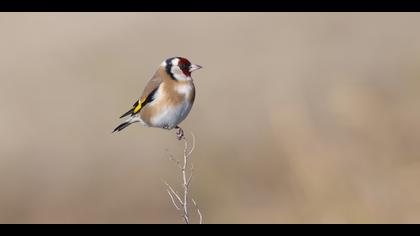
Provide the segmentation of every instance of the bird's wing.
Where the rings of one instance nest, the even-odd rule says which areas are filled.
[[[153,101],[153,97],[160,85],[163,81],[162,77],[160,76],[158,72],[149,80],[149,81],[146,86],[139,100],[138,100],[133,104],[133,108],[121,116],[120,118],[122,118],[129,115],[134,115],[138,113],[141,109],[143,107],[148,103],[152,101]]]

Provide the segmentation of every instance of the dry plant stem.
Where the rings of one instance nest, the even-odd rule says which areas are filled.
[[[168,187],[167,192],[174,206],[178,211],[182,211],[182,217],[186,224],[190,224],[189,205],[190,198],[189,197],[189,189],[190,185],[193,175],[193,165],[188,163],[191,155],[195,148],[195,137],[193,133],[191,133],[192,137],[192,144],[190,150],[188,147],[188,142],[184,135],[184,138],[183,136],[184,144],[183,162],[182,164],[171,156],[169,159],[175,162],[175,163],[180,169],[182,173],[183,189],[183,195],[181,196],[172,188],[173,187],[166,182],[164,184]],[[199,223],[202,224],[203,218],[201,213],[195,200],[191,198],[191,201],[196,209],[199,216]],[[188,172],[189,166],[191,166],[189,174]]]
[[[170,197],[173,204],[177,210],[180,210],[180,208],[176,203],[174,198],[172,194],[168,189],[167,191]]]
[[[186,171],[188,160],[188,158],[186,154],[187,145],[187,141],[184,137],[185,142],[184,157],[184,161],[182,171],[183,180],[184,194],[184,205],[183,203],[184,211],[184,217],[183,215],[186,224],[189,224],[188,204],[188,187],[189,187],[187,182]]]
[[[200,210],[195,200],[193,198],[191,199],[196,209],[199,216],[199,224],[202,224],[203,220],[203,218]]]

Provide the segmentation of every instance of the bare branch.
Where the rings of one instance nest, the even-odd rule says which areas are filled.
[[[172,193],[177,199],[182,206],[183,204],[183,200],[182,202],[181,198],[177,192],[166,182],[164,182],[165,184],[168,188],[168,190],[166,190],[171,192],[169,193]]]
[[[182,170],[183,184],[184,189],[184,193],[183,197],[184,197],[183,201],[184,213],[184,219],[187,224],[189,224],[188,205],[188,197],[189,189],[187,183],[187,176],[186,171],[188,163],[188,158],[186,154],[186,151],[188,146],[188,142],[185,138],[184,140],[185,142],[184,157],[184,161]]]
[[[188,145],[188,141],[185,137],[184,139],[184,159],[187,155]],[[185,165],[185,162],[184,163]]]
[[[192,163],[191,162],[190,175],[187,181],[187,186],[189,186],[193,176],[194,171],[194,167]]]
[[[192,139],[192,143],[190,148],[187,138],[183,137],[184,142],[184,146],[182,163],[174,158],[170,154],[170,160],[175,162],[181,171],[182,179],[183,195],[179,194],[166,182],[163,183],[168,187],[167,192],[169,195],[173,204],[177,210],[183,212],[182,217],[187,225],[190,223],[189,208],[189,189],[191,181],[193,176],[194,168],[193,164],[188,162],[195,148],[195,137],[193,133],[191,133]],[[191,200],[195,207],[200,218],[200,224],[202,224],[202,215],[200,209],[199,209],[195,200],[191,198]],[[176,203],[179,202],[179,204]]]
[[[176,208],[179,212],[180,208],[176,203],[174,197],[169,189],[167,189],[167,192],[170,197],[175,208]]]
[[[192,146],[190,150],[187,155],[188,158],[190,155],[191,155],[195,148],[195,136],[191,131],[192,141]]]
[[[191,173],[187,181],[187,187],[189,187],[191,181],[193,176],[193,173]]]
[[[202,224],[203,220],[202,214],[195,200],[193,198],[191,199],[196,209],[199,216],[199,224]]]

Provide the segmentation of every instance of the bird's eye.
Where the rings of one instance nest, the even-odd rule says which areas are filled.
[[[181,64],[180,67],[183,71],[184,70],[188,68],[189,67],[185,64]]]

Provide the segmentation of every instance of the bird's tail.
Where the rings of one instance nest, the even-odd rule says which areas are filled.
[[[134,116],[132,117],[131,117],[121,124],[114,129],[112,133],[117,132],[118,132],[124,129],[130,125],[137,122],[140,122],[140,118],[135,116]]]

